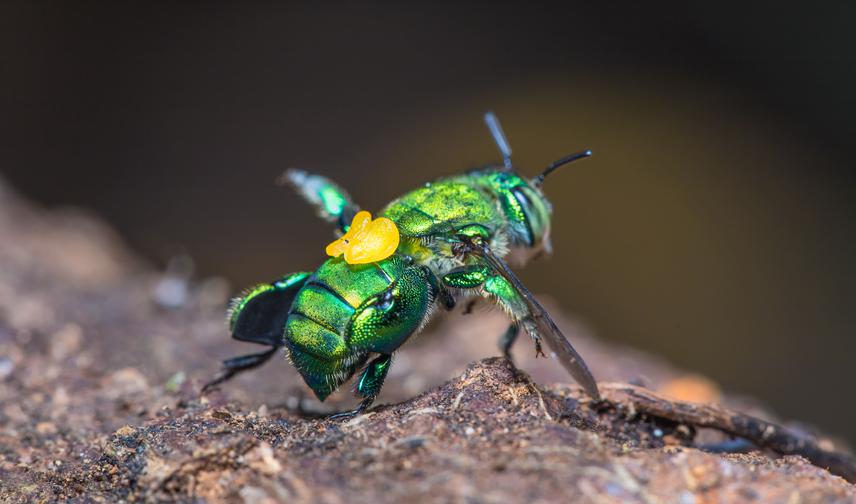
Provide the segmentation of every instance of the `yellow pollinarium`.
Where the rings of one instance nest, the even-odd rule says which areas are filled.
[[[360,211],[354,217],[350,227],[344,235],[327,246],[326,253],[330,256],[337,257],[343,254],[347,264],[365,264],[382,260],[392,255],[396,250],[400,241],[399,232],[395,223],[386,217],[372,218],[370,213],[366,211]]]

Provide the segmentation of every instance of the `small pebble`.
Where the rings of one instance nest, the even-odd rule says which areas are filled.
[[[134,433],[134,429],[129,425],[125,425],[114,432],[114,435],[122,437],[129,436]]]
[[[0,379],[4,379],[10,376],[14,370],[15,366],[13,361],[6,357],[0,357]]]
[[[44,435],[48,435],[55,434],[57,430],[56,426],[50,422],[39,422],[36,426],[36,431],[40,434]]]
[[[186,374],[182,371],[178,371],[171,377],[169,379],[164,386],[165,390],[170,393],[174,393],[178,392],[181,386],[186,380]]]

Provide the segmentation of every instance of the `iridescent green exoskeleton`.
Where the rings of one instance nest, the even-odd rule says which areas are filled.
[[[320,401],[362,369],[354,390],[362,402],[350,415],[368,408],[381,389],[395,351],[424,326],[437,304],[450,310],[461,297],[483,297],[502,307],[513,321],[499,342],[506,357],[521,328],[534,340],[536,353],[542,355],[542,341],[593,398],[600,397],[596,382],[584,362],[558,328],[547,312],[504,262],[510,252],[527,257],[550,250],[551,205],[540,188],[546,176],[560,166],[592,154],[587,151],[558,160],[533,179],[522,177],[511,164],[511,151],[496,118],[489,112],[485,118],[504,159],[504,164],[430,182],[390,202],[379,215],[395,222],[401,239],[393,255],[370,264],[348,264],[341,256],[328,259],[313,273],[292,273],[273,283],[256,286],[234,300],[230,313],[230,328],[234,338],[270,346],[265,352],[225,360],[223,373],[206,387],[225,381],[237,373],[258,366],[282,348]],[[345,232],[359,208],[342,188],[324,177],[290,169],[286,177],[317,210],[322,218],[337,224],[339,232]]]

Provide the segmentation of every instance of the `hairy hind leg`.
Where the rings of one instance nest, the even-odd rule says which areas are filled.
[[[271,348],[263,352],[236,357],[223,361],[223,368],[214,379],[204,385],[202,389],[203,393],[216,385],[226,382],[237,374],[258,367],[270,359],[283,344],[283,331],[293,299],[305,283],[310,274],[309,272],[299,272],[286,275],[271,283],[260,284],[244,291],[242,295],[233,299],[229,311],[229,328],[233,339],[264,345]]]

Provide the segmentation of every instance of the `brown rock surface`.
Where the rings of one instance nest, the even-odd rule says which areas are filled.
[[[377,408],[352,420],[311,419],[306,412],[328,412],[354,404],[345,390],[322,405],[312,399],[294,371],[280,361],[238,378],[202,398],[199,386],[217,372],[219,359],[256,350],[228,339],[222,317],[228,289],[216,278],[187,284],[188,296],[171,309],[156,301],[165,287],[183,286],[181,279],[150,270],[95,219],[76,213],[35,210],[0,184],[0,502],[85,501],[371,502],[421,500],[441,502],[856,502],[856,486],[804,458],[853,480],[852,457],[833,441],[796,428],[763,423],[771,415],[752,401],[731,399],[705,378],[680,372],[644,354],[599,343],[568,319],[557,318],[603,383],[605,402],[591,403],[553,361],[535,360],[527,340],[517,344],[520,373],[499,358],[477,359],[496,354],[495,339],[505,326],[500,314],[453,315],[438,322],[399,355]],[[728,434],[749,438],[756,444],[732,441]],[[674,401],[722,401],[700,405]],[[729,447],[748,453],[721,453]],[[642,384],[662,395],[626,383]]]

